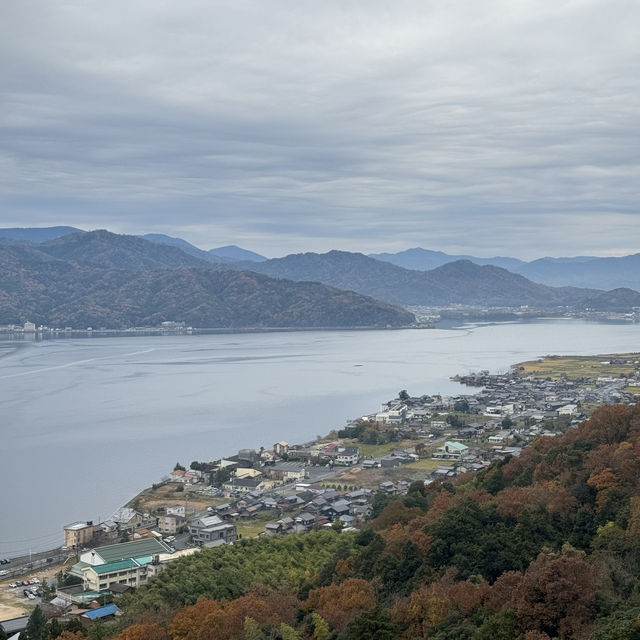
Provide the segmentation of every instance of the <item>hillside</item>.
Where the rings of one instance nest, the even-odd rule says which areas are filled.
[[[545,308],[580,305],[584,299],[600,292],[567,288],[554,288],[532,282],[521,276],[491,265],[480,266],[466,260],[449,263],[427,272],[409,270],[356,253],[332,251],[325,254],[304,253],[254,264],[242,263],[244,268],[277,277],[282,277],[294,280],[309,280],[323,282],[332,286],[353,290],[394,304],[438,306],[456,304],[491,306],[516,306],[527,305]]]
[[[26,320],[50,326],[125,328],[136,326],[155,326],[164,321],[182,321],[194,327],[224,328],[401,326],[414,322],[413,314],[352,292],[341,291],[318,283],[297,283],[275,279],[253,273],[189,267],[171,269],[139,270],[112,269],[61,260],[30,246],[0,246],[0,324],[22,323]]]
[[[209,549],[170,564],[163,573],[124,602],[125,617],[110,630],[121,640],[151,635],[158,640],[204,640],[214,627],[216,640],[268,637],[407,640],[426,638],[433,640],[632,640],[638,638],[640,599],[638,590],[640,529],[640,407],[616,405],[599,408],[588,421],[560,436],[537,439],[517,457],[496,461],[482,471],[425,486],[414,482],[405,496],[376,495],[373,520],[358,534],[324,532],[240,541],[232,547]]]
[[[186,266],[208,266],[208,261],[188,254],[178,247],[166,244],[160,244],[135,236],[114,234],[105,230],[98,230],[67,235],[38,245],[39,250],[51,256],[64,261],[116,269],[149,269],[178,268]]]

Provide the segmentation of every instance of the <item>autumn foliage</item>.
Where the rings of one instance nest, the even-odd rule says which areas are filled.
[[[365,636],[383,640],[419,638],[481,640],[615,640],[640,636],[640,407],[612,406],[599,409],[589,421],[559,437],[541,438],[524,449],[519,457],[496,462],[483,471],[459,477],[454,483],[411,486],[408,495],[390,500],[367,529],[356,534],[327,532],[250,542],[243,541],[231,548],[196,554],[179,562],[125,603],[129,621],[137,622],[111,636],[119,640],[255,640],[259,638],[350,639]]]

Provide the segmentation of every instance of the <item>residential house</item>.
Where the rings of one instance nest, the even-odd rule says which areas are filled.
[[[276,455],[281,456],[286,455],[289,450],[289,443],[285,441],[281,441],[273,445],[273,450]]]
[[[188,523],[189,532],[194,542],[201,544],[213,543],[222,544],[232,544],[237,538],[237,531],[235,525],[224,522],[218,515],[211,515],[202,517]]]
[[[72,549],[84,547],[92,541],[95,527],[92,522],[75,522],[64,527],[64,546]]]

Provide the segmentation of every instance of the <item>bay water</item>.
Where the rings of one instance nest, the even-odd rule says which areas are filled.
[[[514,363],[548,354],[590,354],[640,351],[640,324],[589,323],[580,320],[541,320],[536,322],[471,325],[449,330],[325,331],[237,334],[71,338],[39,340],[0,340],[0,558],[61,546],[63,525],[78,520],[102,521],[139,492],[170,472],[178,460],[187,467],[192,460],[208,461],[236,453],[239,448],[270,448],[279,440],[302,443],[344,425],[346,420],[377,411],[381,403],[393,398],[403,388],[413,395],[473,393],[449,379],[452,375],[487,369],[494,373],[507,370]]]

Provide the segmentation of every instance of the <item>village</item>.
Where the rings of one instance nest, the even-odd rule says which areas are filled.
[[[80,521],[65,525],[62,548],[2,564],[3,595],[12,594],[20,611],[39,604],[47,616],[79,619],[84,626],[119,614],[118,597],[141,586],[176,559],[212,547],[229,544],[243,537],[287,535],[325,528],[341,531],[358,530],[385,505],[390,496],[407,493],[413,483],[443,482],[464,472],[483,470],[495,460],[518,455],[526,444],[539,436],[552,437],[578,425],[599,405],[610,403],[635,404],[640,393],[640,361],[633,355],[561,360],[550,358],[514,366],[506,374],[475,373],[455,378],[478,392],[447,397],[436,395],[411,396],[405,389],[374,413],[351,420],[326,436],[308,444],[275,443],[268,449],[242,449],[234,455],[210,462],[192,462],[188,468],[178,462],[172,471],[102,522]],[[0,622],[9,637],[23,629],[29,617],[23,614]],[[58,578],[52,579],[52,567],[57,567]]]

